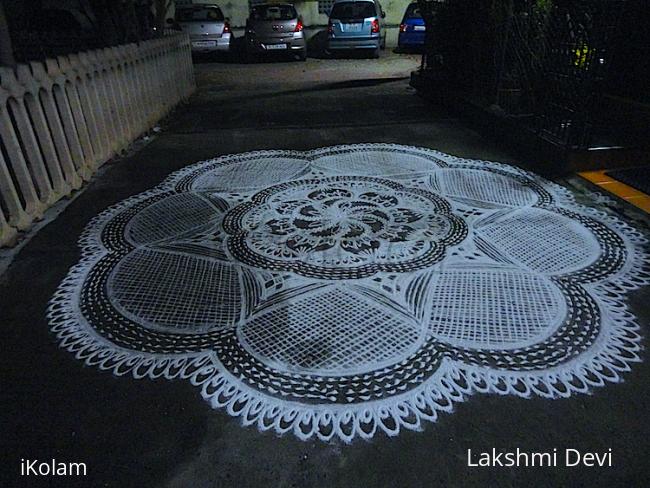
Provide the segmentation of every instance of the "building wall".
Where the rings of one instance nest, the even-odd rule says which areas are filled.
[[[205,4],[216,3],[230,20],[236,36],[242,34],[247,19],[251,0],[180,0],[176,0],[177,5],[192,3],[197,4]],[[306,27],[306,34],[314,34],[327,25],[329,15],[319,12],[319,0],[285,0],[278,3],[293,3],[301,16]],[[398,28],[407,5],[413,0],[380,0],[386,13],[387,33],[387,45],[391,47],[396,45]],[[174,14],[174,8],[168,13],[171,18]],[[252,0],[255,3],[265,3],[258,0]],[[322,2],[321,7],[327,5]],[[266,0],[271,2],[274,0]]]

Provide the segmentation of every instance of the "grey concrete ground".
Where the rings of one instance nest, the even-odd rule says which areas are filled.
[[[210,408],[188,382],[122,379],[86,366],[56,346],[45,318],[46,303],[68,270],[79,258],[76,240],[87,222],[105,207],[158,184],[169,173],[195,161],[229,153],[269,148],[306,149],[342,143],[389,142],[424,146],[467,157],[498,160],[527,166],[506,152],[497,141],[486,140],[454,116],[428,105],[416,96],[405,78],[419,59],[386,54],[382,60],[347,59],[252,64],[203,63],[196,66],[199,91],[190,103],[175,112],[159,136],[136,154],[112,164],[52,222],[43,228],[23,249],[0,280],[1,367],[0,428],[1,451],[0,486],[40,486],[37,479],[17,479],[21,458],[85,462],[89,471],[88,478],[39,480],[46,486],[155,486],[172,487],[217,486],[355,487],[504,486],[650,486],[650,361],[644,351],[643,359],[623,381],[565,401],[476,395],[420,432],[404,432],[394,439],[379,434],[370,442],[338,443],[302,442],[289,435],[281,437],[240,426],[239,420]],[[493,448],[544,451],[569,447],[591,451],[613,450],[613,468],[478,469],[466,467],[466,450],[487,450]],[[631,295],[631,308],[646,328],[650,314],[648,289]],[[648,226],[642,215],[630,212],[637,226]],[[576,183],[578,193],[588,190]]]

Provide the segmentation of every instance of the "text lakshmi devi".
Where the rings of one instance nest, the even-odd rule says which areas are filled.
[[[568,448],[561,450],[555,448],[551,451],[541,452],[528,452],[518,449],[511,451],[499,450],[493,448],[489,451],[473,452],[471,448],[467,450],[467,467],[612,467],[612,449],[602,452],[582,452],[576,449]]]

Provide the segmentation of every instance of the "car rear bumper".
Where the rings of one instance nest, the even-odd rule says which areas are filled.
[[[343,37],[336,37],[330,36],[328,39],[328,49],[332,50],[341,49],[376,49],[380,47],[381,43],[381,39],[379,35],[373,36],[365,36]]]
[[[400,33],[398,39],[398,44],[400,47],[413,46],[423,46],[425,42],[425,32],[407,32],[405,33]]]
[[[230,50],[231,39],[232,35],[228,33],[217,37],[193,38],[190,41],[192,53],[203,53],[224,52]]]
[[[274,37],[246,37],[246,45],[249,52],[274,52],[278,53],[290,51],[298,51],[306,49],[306,43],[303,35],[299,37],[282,38]],[[278,45],[282,44],[286,45],[286,49],[267,49],[267,46]]]

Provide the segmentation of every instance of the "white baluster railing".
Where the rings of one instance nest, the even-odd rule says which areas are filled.
[[[47,208],[88,180],[102,164],[125,149],[137,138],[148,131],[180,101],[189,97],[195,88],[189,41],[185,35],[177,34],[158,39],[64,56],[39,62],[18,65],[16,69],[0,68],[0,246],[12,246],[21,232],[28,229],[34,221],[40,219]]]

